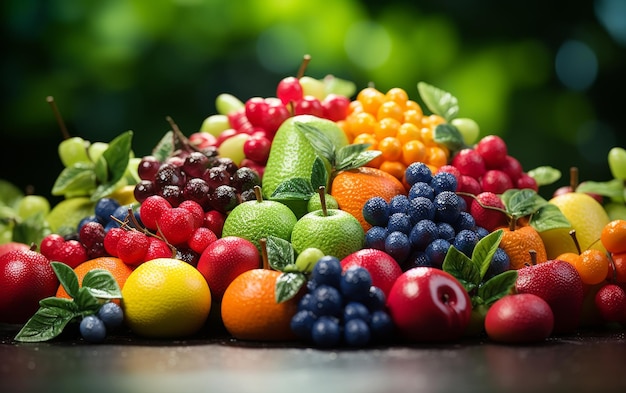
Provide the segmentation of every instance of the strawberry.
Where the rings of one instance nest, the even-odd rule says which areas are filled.
[[[452,160],[452,165],[458,169],[462,175],[467,175],[478,179],[485,173],[486,169],[485,163],[483,157],[475,150],[470,148],[466,148],[459,151]]]
[[[143,262],[148,249],[149,243],[148,236],[143,233],[136,230],[127,230],[120,238],[117,244],[116,250],[119,258],[123,260],[126,264],[133,265],[138,265]]]
[[[157,221],[160,216],[164,211],[172,208],[171,204],[164,198],[158,195],[152,195],[142,202],[140,209],[140,217],[143,224],[147,229],[152,230],[157,230]]]
[[[476,225],[484,228],[491,232],[500,227],[508,225],[508,216],[503,212],[506,208],[499,196],[491,192],[482,192],[476,196],[476,198],[472,200],[469,211],[470,213],[475,219]]]
[[[183,208],[175,207],[164,211],[157,220],[157,226],[159,231],[170,244],[177,245],[185,243],[189,238],[195,229],[194,224],[194,217],[189,211]]]

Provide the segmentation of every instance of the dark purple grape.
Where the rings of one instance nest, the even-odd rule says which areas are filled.
[[[183,261],[195,267],[197,266],[200,256],[198,253],[189,248],[185,247],[176,247],[176,254],[175,258]]]
[[[235,188],[231,186],[227,185],[221,185],[216,188],[211,195],[210,201],[211,205],[214,209],[223,213],[226,213],[232,210],[238,203],[237,193]]]
[[[197,202],[205,211],[209,209],[210,193],[210,188],[206,181],[200,178],[191,178],[185,185],[183,189],[183,199],[187,200],[191,200]]]
[[[219,166],[215,166],[206,170],[202,178],[203,178],[212,190],[214,190],[218,187],[222,185],[230,185],[230,175],[227,170],[223,167]]]
[[[172,207],[176,207],[182,202],[183,198],[183,193],[182,189],[178,186],[174,185],[165,185],[158,194],[168,201]]]
[[[155,176],[155,184],[157,189],[161,189],[165,186],[170,185],[181,187],[186,183],[186,179],[184,173],[180,169],[176,167],[171,164],[162,164]]]
[[[137,169],[140,179],[145,180],[153,180],[161,164],[157,158],[153,156],[144,156],[141,160],[139,164]]]
[[[185,159],[187,155],[185,154],[179,154],[177,155],[171,156],[165,159],[165,163],[173,166],[177,168],[181,168],[183,166]]]
[[[216,166],[221,166],[225,168],[231,176],[238,170],[238,166],[234,163],[232,159],[225,157],[218,157],[217,160]]]
[[[253,189],[248,189],[250,190],[246,190],[240,193],[240,196],[241,202],[256,200],[256,195]]]
[[[153,182],[148,180],[142,180],[135,185],[134,192],[134,196],[137,201],[141,203],[147,199],[148,197],[156,194],[156,188]]]
[[[203,174],[207,168],[209,163],[209,158],[201,152],[192,152],[186,157],[184,162],[182,166],[182,169],[188,177],[196,178],[200,178]]]
[[[248,190],[252,190],[256,185],[261,185],[260,179],[256,171],[248,167],[240,167],[232,176],[230,184],[237,189],[237,191],[241,193]]]

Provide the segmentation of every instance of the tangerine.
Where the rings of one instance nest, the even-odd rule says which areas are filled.
[[[362,210],[367,200],[375,196],[380,196],[388,202],[396,195],[406,195],[407,191],[401,181],[392,175],[378,168],[366,167],[351,169],[338,172],[332,180],[331,187],[329,192],[336,200],[340,208],[355,216],[366,232],[372,225],[367,223],[363,217]]]
[[[231,335],[237,339],[243,340],[278,341],[294,340],[295,336],[290,327],[291,318],[297,311],[297,296],[284,302],[278,303],[275,295],[276,282],[281,273],[275,270],[263,269],[253,269],[245,272],[236,277],[227,288],[221,301],[221,315],[224,326]]]
[[[534,251],[536,256],[535,263],[542,263],[547,261],[547,256],[544,244],[538,232],[532,226],[525,226],[514,228],[506,227],[501,229],[504,231],[500,246],[506,252],[510,259],[510,265],[511,269],[519,269],[529,264],[533,263],[530,252]]]
[[[626,220],[620,219],[612,221],[605,225],[601,232],[601,241],[608,252],[615,253],[621,253],[626,252]]]
[[[98,257],[84,262],[80,264],[73,269],[77,276],[79,284],[82,285],[82,281],[85,275],[90,271],[94,269],[103,269],[109,271],[116,281],[121,289],[123,288],[128,277],[132,273],[133,268],[122,261],[122,259],[115,257]],[[56,293],[56,297],[71,299],[67,293],[62,285],[59,285]],[[117,298],[114,302],[118,302]]]
[[[598,284],[606,279],[606,277],[609,271],[609,261],[606,252],[594,249],[590,249],[581,253],[579,258],[575,263],[575,267],[581,277],[583,283],[590,285]]]

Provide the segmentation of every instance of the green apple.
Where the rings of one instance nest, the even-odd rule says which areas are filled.
[[[299,80],[301,86],[303,91],[303,95],[308,95],[313,96],[317,98],[321,101],[326,97],[326,87],[323,81],[307,76],[302,76]]]
[[[315,193],[309,200],[307,206],[307,211],[310,212],[317,210],[322,209],[322,205],[319,193]],[[327,209],[338,209],[339,207],[336,199],[329,194],[325,194],[325,201]]]
[[[232,127],[231,126],[227,115],[219,114],[215,114],[207,117],[203,122],[200,129],[200,132],[205,132],[211,134],[217,138],[222,132]]]
[[[17,213],[22,219],[26,219],[39,213],[45,216],[50,212],[51,207],[49,201],[44,197],[40,195],[25,195],[19,202],[17,209]]]
[[[463,138],[465,145],[470,146],[474,144],[477,140],[480,133],[480,129],[477,123],[473,119],[467,118],[455,118],[449,123],[456,127],[461,134]]]
[[[62,141],[58,146],[58,151],[59,157],[65,167],[70,167],[76,163],[83,162],[91,162],[88,153],[88,147],[90,143],[82,138],[78,137],[72,137]]]
[[[296,266],[300,272],[308,273],[312,272],[313,268],[319,259],[325,256],[324,252],[317,248],[313,247],[309,247],[300,252],[297,257],[295,261]]]
[[[218,148],[218,152],[219,156],[224,157],[230,158],[236,165],[240,165],[241,161],[246,157],[244,151],[243,147],[249,135],[245,133],[240,133],[233,136],[223,141]]]

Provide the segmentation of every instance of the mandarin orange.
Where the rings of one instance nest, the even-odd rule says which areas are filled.
[[[82,281],[85,275],[90,271],[94,269],[103,269],[109,271],[115,279],[122,290],[126,280],[133,270],[133,268],[125,263],[120,258],[114,257],[98,257],[84,262],[78,265],[74,270],[78,278],[79,285],[82,285]],[[65,298],[69,299],[70,297],[65,290],[60,284],[56,293],[56,297]]]
[[[519,269],[533,262],[531,258],[531,252],[534,251],[536,256],[536,263],[542,263],[547,261],[547,256],[544,244],[537,231],[531,226],[525,226],[514,228],[502,228],[504,231],[500,246],[506,252],[510,259],[510,265],[511,269]]]

